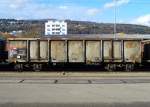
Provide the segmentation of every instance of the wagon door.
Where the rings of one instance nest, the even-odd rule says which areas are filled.
[[[78,62],[79,63],[84,62],[84,50],[83,41],[68,41],[68,50],[69,62]]]
[[[36,40],[31,40],[30,43],[30,49],[29,47],[30,51],[30,59],[31,61],[36,60],[37,62],[39,55],[38,51],[39,53],[38,48],[38,41]]]
[[[40,58],[39,57],[40,61],[45,62],[46,61],[47,63],[48,59],[48,41],[46,40],[41,40],[40,43],[40,49],[39,47],[40,51],[40,56],[39,54]]]
[[[116,41],[113,41],[113,61],[116,62],[121,62],[122,60],[122,41],[118,41],[120,40]]]
[[[103,41],[103,56],[104,62],[110,62],[108,61],[112,60],[112,41]]]
[[[140,63],[141,61],[141,42],[139,41],[131,40],[129,41],[124,41],[124,58],[125,62],[129,62],[136,63],[134,62]]]
[[[67,61],[66,54],[66,48],[67,50],[66,46],[66,42],[64,41],[51,41],[51,61],[54,62],[66,62]]]
[[[101,41],[86,41],[86,63],[88,64],[101,62]]]
[[[33,62],[31,61],[36,62],[43,62],[48,61],[48,41],[44,40],[46,41],[42,40],[31,40],[30,43],[29,47],[30,46],[29,50],[30,48],[30,61]]]
[[[8,45],[8,52],[9,56],[8,56],[10,61],[13,62],[15,61],[20,62],[26,62],[27,60],[27,41],[25,40],[9,40]]]
[[[111,62],[109,61],[114,62],[121,62],[122,60],[122,41],[116,40],[108,40],[110,41],[106,40],[104,41],[103,42],[103,54],[104,62]]]

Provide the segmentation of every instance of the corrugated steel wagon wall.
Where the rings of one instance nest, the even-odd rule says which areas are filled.
[[[106,40],[108,41],[103,41],[103,58],[105,62],[109,62],[107,61],[112,60],[112,41],[110,41]]]
[[[30,50],[29,48],[30,52],[29,50],[30,54],[29,52],[30,57],[29,55],[30,59],[31,60],[37,60],[38,58],[38,53],[39,55],[38,50],[38,41],[34,40],[35,41],[30,41],[30,46],[29,44]]]
[[[86,53],[86,61],[87,65],[88,63],[97,62],[101,62],[102,61],[102,57],[101,54],[102,56],[101,51],[101,41],[92,41],[88,40],[87,42],[86,40],[86,49],[85,47],[86,51],[85,49]]]
[[[66,55],[67,53],[66,49],[67,49],[66,45],[67,47],[66,41],[51,41],[50,44],[51,42],[51,47],[50,51],[51,55],[51,62],[67,62],[67,56]]]
[[[68,52],[69,62],[84,62],[84,45],[83,41],[68,41]]]
[[[44,61],[42,62],[48,61],[48,41],[46,40],[30,40],[29,43],[29,50],[28,48],[29,52],[29,60],[32,62]]]
[[[113,57],[115,62],[119,62],[123,61],[122,57],[123,59],[123,52],[122,47],[123,49],[122,45],[122,41],[114,41],[113,44]]]
[[[48,41],[44,40],[42,41],[40,41],[40,59],[43,60],[47,60],[48,62],[48,53],[49,55],[48,50]]]
[[[119,62],[123,61],[122,57],[123,59],[122,55],[123,57],[122,46],[122,41],[118,40],[119,41],[114,40],[116,41],[108,40],[104,40],[103,43],[103,56],[104,62]]]
[[[25,40],[11,40],[13,41],[9,41],[9,43],[7,47],[9,51],[8,50],[8,55],[9,61],[16,61],[17,58],[19,60],[17,61],[24,62],[27,60],[27,41]]]
[[[136,62],[140,63],[142,58],[140,57],[142,56],[141,53],[141,41],[137,41],[132,40],[128,41],[124,41],[124,54],[125,62]]]

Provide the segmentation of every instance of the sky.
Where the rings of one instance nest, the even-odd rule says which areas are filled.
[[[86,21],[90,21],[104,23],[110,23],[114,22],[114,13],[115,3],[116,5],[116,19],[117,23],[124,23],[139,24],[143,25],[150,26],[150,0],[116,0],[116,4],[113,0],[1,0],[0,3],[0,18],[4,18],[23,19],[50,19],[52,18],[64,20],[65,19],[75,20]]]

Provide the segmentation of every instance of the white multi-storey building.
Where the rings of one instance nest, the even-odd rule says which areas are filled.
[[[67,22],[58,20],[49,20],[49,21],[45,23],[45,35],[48,35],[46,36],[51,35],[67,35]]]

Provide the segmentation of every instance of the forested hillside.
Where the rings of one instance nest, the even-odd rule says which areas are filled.
[[[8,33],[13,31],[17,31],[21,30],[22,32],[22,34],[21,35],[17,35],[19,36],[36,37],[44,35],[44,23],[48,20],[24,20],[6,19],[0,19],[0,32],[8,32]],[[99,23],[83,21],[76,21],[66,20],[66,21],[68,24],[68,34],[112,34],[113,32],[113,24],[111,23]],[[138,25],[128,24],[117,24],[117,33],[135,34],[150,34],[150,27]]]

